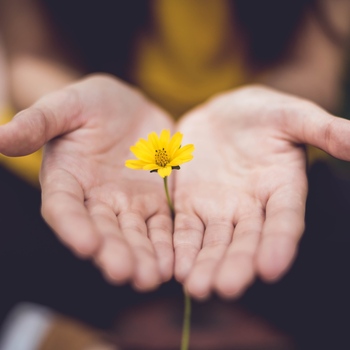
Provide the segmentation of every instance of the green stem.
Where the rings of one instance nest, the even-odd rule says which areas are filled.
[[[168,176],[164,177],[164,186],[165,190],[168,203],[169,207],[169,208],[171,211],[172,217],[174,217],[175,213],[172,201],[169,195],[167,180]]]
[[[189,295],[187,294],[185,290],[184,291],[184,300],[185,304],[184,311],[184,315],[183,326],[182,335],[181,350],[188,350],[189,346],[190,334],[190,328],[191,308],[191,300]]]
[[[184,313],[183,326],[182,333],[181,350],[188,350],[190,337],[190,330],[191,308],[191,300],[188,294],[187,294],[185,290],[184,291]],[[164,186],[166,194],[168,205],[171,212],[173,219],[175,214],[175,213],[173,204],[169,194],[168,188],[167,177],[164,177]]]

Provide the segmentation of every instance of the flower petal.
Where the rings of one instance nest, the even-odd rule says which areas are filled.
[[[181,157],[177,157],[170,162],[169,165],[172,166],[178,166],[184,163],[188,162],[193,159],[193,155],[189,155],[187,156]]]
[[[153,132],[148,135],[148,140],[151,144],[154,149],[154,150],[158,150],[160,147],[160,143],[158,135],[157,136],[156,132]]]
[[[145,162],[138,160],[128,160],[125,162],[125,166],[131,169],[143,169],[144,165],[145,167]]]
[[[165,129],[161,131],[160,138],[160,148],[165,148],[167,151],[169,143],[170,139],[170,131]]]
[[[155,161],[154,154],[153,154],[142,149],[136,146],[131,146],[130,149],[133,154],[139,159],[146,162],[151,163],[149,162],[153,163]]]
[[[167,166],[163,168],[162,167],[158,169],[158,174],[163,178],[170,175],[172,171],[172,167],[171,166]]]
[[[191,155],[194,150],[195,149],[193,144],[188,144],[183,147],[179,148],[173,155],[172,159],[174,159],[178,157],[181,157],[187,155]]]
[[[162,168],[158,165],[154,163],[148,163],[150,164],[145,164],[143,167],[144,170],[154,170]]]
[[[141,138],[135,145],[137,147],[144,150],[145,152],[149,152],[153,154],[154,154],[154,149],[151,143],[147,140]]]
[[[183,136],[180,132],[176,132],[171,139],[168,147],[169,155],[170,159],[172,159],[176,151],[180,148]]]

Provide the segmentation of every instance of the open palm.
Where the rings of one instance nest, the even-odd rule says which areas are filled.
[[[174,240],[175,254],[175,276],[185,284],[190,294],[203,299],[213,290],[226,297],[239,296],[258,274],[266,280],[274,280],[280,277],[290,265],[296,252],[298,243],[304,229],[304,216],[307,187],[305,152],[301,144],[309,143],[321,148],[340,158],[350,159],[349,122],[332,116],[310,102],[261,87],[252,86],[240,89],[217,97],[185,116],[179,126],[188,139],[196,146],[195,158],[187,167],[186,171],[176,173],[175,190],[175,204],[176,214]]]
[[[105,76],[91,77],[58,92],[45,96],[32,107],[19,114],[14,121],[5,126],[0,132],[3,136],[0,146],[2,152],[9,155],[20,155],[34,151],[47,141],[41,174],[42,198],[42,210],[44,218],[61,239],[81,256],[92,257],[109,280],[120,283],[130,280],[139,290],[149,290],[171,277],[173,269],[172,224],[165,196],[159,176],[142,172],[135,172],[125,168],[124,163],[130,156],[129,147],[139,138],[152,131],[159,131],[164,128],[171,129],[172,124],[168,116],[145,99],[142,95],[113,78]]]

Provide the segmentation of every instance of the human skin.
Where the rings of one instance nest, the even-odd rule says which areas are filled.
[[[234,298],[242,294],[258,275],[266,281],[275,281],[287,271],[295,256],[304,228],[305,205],[307,193],[306,158],[303,144],[311,144],[340,159],[350,160],[350,122],[333,116],[311,102],[261,86],[252,85],[219,95],[183,117],[178,126],[186,136],[185,141],[191,140],[196,146],[195,158],[184,170],[176,174],[174,195],[176,212],[174,236],[175,262],[175,277],[184,283],[190,295],[199,298],[205,298],[214,290],[224,297]]]
[[[150,132],[167,128],[176,131],[169,117],[135,90],[111,76],[93,76],[42,98],[30,108],[19,113],[12,122],[0,127],[0,152],[11,157],[31,153],[46,144],[41,175],[43,216],[61,240],[80,256],[92,258],[107,278],[117,284],[130,282],[140,291],[150,290],[171,277],[175,268],[175,277],[184,284],[192,297],[205,298],[214,290],[225,297],[235,297],[241,294],[258,274],[267,281],[278,279],[292,263],[304,225],[304,213],[307,190],[304,143],[312,144],[341,159],[350,160],[350,122],[333,116],[311,102],[259,86],[249,86],[220,95],[184,116],[177,127],[196,148],[194,160],[172,175],[175,216],[174,237],[171,217],[160,178],[154,174],[125,168],[124,163],[130,156],[129,146]]]
[[[165,113],[151,103],[138,92],[116,79],[108,76],[100,75],[87,78],[62,90],[45,96],[30,108],[21,112],[7,125],[0,127],[0,152],[10,156],[15,156],[32,153],[46,144],[40,179],[42,191],[42,215],[61,240],[80,256],[92,258],[109,281],[116,283],[131,282],[136,289],[146,291],[154,288],[171,277],[173,269],[172,224],[163,188],[158,176],[141,172],[129,172],[124,165],[125,161],[130,155],[129,147],[149,132],[172,128],[172,121]]]
[[[60,90],[82,74],[58,49],[37,6],[23,0],[3,2],[10,12],[1,11],[8,45],[11,100],[20,109],[35,105],[19,114],[9,125],[0,128],[0,152],[11,156],[31,153],[47,143],[41,176],[43,195],[43,216],[60,238],[80,256],[92,258],[109,281],[120,284],[129,281],[140,290],[150,290],[171,277],[174,271],[176,278],[184,284],[191,295],[203,299],[215,290],[225,297],[238,297],[258,275],[269,281],[279,279],[292,263],[303,228],[304,209],[307,186],[303,145],[307,143],[317,146],[346,161],[348,123],[335,118],[310,102],[262,87],[248,86],[241,90],[234,90],[214,98],[183,117],[177,126],[158,108],[133,89],[115,78],[103,76],[88,78]],[[330,109],[337,105],[344,55],[342,48],[329,41],[315,19],[307,22],[290,58],[273,67],[259,78],[259,82],[309,98]],[[157,176],[124,169],[123,161],[130,157],[128,149],[137,139],[162,128],[178,129],[185,134],[185,141],[196,145],[195,159],[171,177],[177,213],[174,232],[175,266],[172,239],[172,226],[162,187]],[[335,15],[341,34],[349,31],[348,12],[343,9],[342,0]],[[16,22],[24,26],[27,22],[26,30],[17,31]],[[11,21],[14,15],[24,16],[23,20]],[[132,228],[123,226],[120,222],[132,222]],[[16,10],[26,5],[26,12]],[[59,91],[49,95],[44,94],[55,90]]]

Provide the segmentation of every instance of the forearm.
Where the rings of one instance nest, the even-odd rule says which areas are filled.
[[[3,0],[0,5],[0,15],[1,31],[3,38],[7,64],[7,72],[8,84],[7,88],[10,101],[16,108],[21,109],[26,108],[42,96],[47,93],[60,88],[78,78],[82,75],[73,64],[71,58],[63,46],[59,44],[58,37],[47,16],[44,10],[37,1],[15,0]]]
[[[337,72],[326,74],[322,71],[318,72],[314,72],[307,67],[291,66],[287,66],[285,67],[281,67],[270,72],[258,79],[257,82],[267,85],[281,91],[285,92],[311,100],[329,111],[335,112],[338,109],[342,95],[341,73]]]
[[[350,36],[350,2],[346,0],[340,0],[336,2],[326,0],[318,4],[323,7],[319,10],[327,17],[322,22],[314,10],[310,12],[301,26],[299,34],[290,51],[289,57],[282,63],[265,72],[259,77],[258,82],[266,84],[279,90],[291,93],[312,100],[328,110],[333,111],[338,108],[341,97],[342,85],[346,56],[346,44]],[[330,35],[330,30],[334,36]]]
[[[13,103],[18,109],[23,109],[28,107],[41,97],[50,92],[59,89],[76,80],[81,76],[79,72],[74,70],[69,67],[57,62],[47,59],[30,55],[18,55],[13,57],[9,66],[10,96]]]

